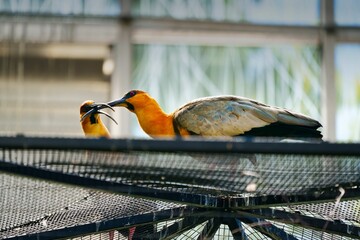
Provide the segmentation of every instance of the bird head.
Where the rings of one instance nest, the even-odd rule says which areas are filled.
[[[124,107],[128,109],[129,111],[134,112],[138,109],[144,106],[148,103],[151,98],[146,92],[139,90],[132,90],[127,93],[120,99],[115,100],[107,103],[107,105],[108,105],[112,107]]]
[[[105,114],[99,110],[106,108],[111,108],[113,111],[112,107],[124,107],[128,109],[130,111],[135,113],[137,109],[138,110],[150,104],[148,103],[151,102],[156,105],[158,103],[147,93],[143,91],[139,90],[132,90],[127,93],[121,98],[107,103],[92,103],[91,106],[87,112],[83,115],[82,119],[92,114],[97,113],[99,112]]]
[[[90,117],[90,121],[93,123],[95,123],[97,118],[99,114],[102,114],[108,117],[117,124],[116,120],[111,116],[107,113],[100,110],[104,108],[109,108],[113,111],[115,110],[109,105],[105,103],[96,103],[92,100],[86,100],[88,101],[84,101],[80,107],[80,122],[82,122],[88,117]]]

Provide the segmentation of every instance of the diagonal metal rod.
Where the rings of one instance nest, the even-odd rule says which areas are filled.
[[[224,218],[223,223],[228,225],[229,228],[235,240],[248,240],[248,238],[245,232],[245,230],[242,224],[238,219],[234,218]]]
[[[172,224],[172,225],[165,227],[152,235],[143,236],[139,235],[134,235],[134,239],[145,237],[147,239],[163,239],[163,240],[167,239],[171,239],[182,234],[182,233],[195,227],[199,225],[209,219],[210,218],[204,217],[188,216],[181,220]]]
[[[203,240],[212,239],[219,228],[221,224],[220,219],[221,218],[213,218],[209,220],[208,221],[204,227],[202,231],[198,237],[197,239],[199,240]]]

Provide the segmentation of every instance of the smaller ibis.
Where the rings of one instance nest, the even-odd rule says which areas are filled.
[[[110,106],[106,104],[102,103],[94,104],[96,103],[92,100],[87,100],[82,103],[80,107],[80,120],[82,128],[83,131],[86,137],[103,137],[110,138],[110,134],[107,128],[102,121],[100,117],[100,113],[101,114],[105,115],[111,119],[116,123],[116,121],[107,113],[100,110],[100,108],[109,108],[113,110],[114,109]],[[90,109],[91,110],[91,114],[89,114]]]

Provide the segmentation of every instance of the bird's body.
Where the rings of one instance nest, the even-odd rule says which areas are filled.
[[[86,137],[97,137],[95,138],[101,137],[110,138],[110,134],[107,128],[102,121],[100,117],[100,113],[96,112],[90,115],[89,117],[83,118],[84,115],[93,107],[94,101],[90,100],[87,100],[81,105],[80,110],[80,119],[82,119],[81,123],[82,129]]]
[[[321,137],[321,134],[316,129],[322,125],[319,122],[304,115],[292,112],[281,108],[269,106],[251,99],[235,96],[221,96],[217,97],[208,97],[195,100],[181,107],[174,112],[174,120],[179,128],[184,128],[192,134],[196,135],[209,136],[263,136],[286,137]]]
[[[127,93],[123,98],[107,103],[110,106],[123,106],[135,113],[140,125],[145,132],[152,137],[185,136],[191,135],[210,136],[260,136],[322,138],[321,134],[317,129],[322,125],[317,121],[304,115],[292,112],[288,110],[271,106],[246,98],[235,96],[222,96],[201,98],[192,101],[169,114],[165,113],[155,99],[145,92],[140,90],[134,90]]]

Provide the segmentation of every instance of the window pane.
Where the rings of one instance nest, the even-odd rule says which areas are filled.
[[[0,13],[27,14],[42,14],[65,15],[79,15],[102,16],[118,16],[120,12],[119,0],[85,0],[87,1],[79,0],[0,0]]]
[[[336,61],[337,73],[336,77],[337,95],[337,116],[336,120],[337,124],[336,129],[337,139],[341,141],[360,141],[360,70],[359,66],[360,45],[343,44],[338,46],[336,49]]]
[[[360,26],[360,1],[358,0],[335,0],[335,20],[338,25]]]
[[[291,109],[311,116],[320,120],[320,112],[319,51],[314,47],[298,47],[286,46],[270,48],[218,47],[192,46],[137,45],[134,48],[134,67],[132,88],[146,90],[158,101],[165,111],[169,113],[191,100],[204,96],[230,94],[252,98],[265,103]],[[136,119],[132,120],[135,135],[143,135],[142,131],[138,126]]]
[[[110,92],[110,85],[108,81],[104,81],[105,78],[101,70],[102,63],[102,59],[81,59],[59,58],[50,58],[46,57],[39,52],[37,56],[26,56],[22,53],[28,51],[25,49],[34,49],[34,44],[28,47],[19,45],[13,43],[8,46],[0,46],[0,96],[0,110],[1,114],[0,123],[1,127],[0,132],[1,135],[22,133],[21,134],[44,136],[84,136],[79,121],[79,108],[81,103],[88,99],[92,99],[96,101],[105,101],[109,98]],[[109,124],[109,119],[103,118],[105,124]],[[42,48],[35,49],[45,49],[47,45]]]
[[[156,0],[133,0],[133,13],[136,15],[158,17],[169,17],[177,19],[190,19],[222,21],[241,22],[248,22],[266,24],[282,24],[313,25],[319,23],[319,0],[294,0],[290,1],[284,0],[229,0],[225,1],[213,0],[164,0],[160,1]]]

